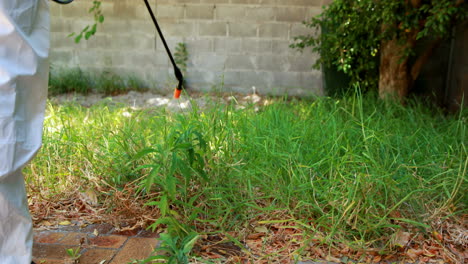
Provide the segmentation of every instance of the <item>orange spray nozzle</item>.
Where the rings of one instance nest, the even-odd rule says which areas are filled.
[[[179,99],[181,94],[181,91],[183,91],[176,88],[174,92],[174,97],[175,99]]]

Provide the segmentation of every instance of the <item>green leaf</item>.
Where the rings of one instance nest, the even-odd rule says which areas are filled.
[[[151,153],[158,152],[158,150],[153,148],[148,148],[141,150],[141,151],[134,155],[132,159],[133,161],[138,160],[143,157]]]
[[[83,34],[80,34],[76,36],[75,39],[75,43],[79,43],[81,40],[83,36]]]
[[[85,33],[85,39],[88,40],[93,34],[93,32],[91,31],[89,31]]]
[[[184,254],[188,254],[192,249],[199,237],[199,235],[195,233],[193,233],[184,239],[184,245],[182,250]]]

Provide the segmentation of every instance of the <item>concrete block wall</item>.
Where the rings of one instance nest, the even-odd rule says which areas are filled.
[[[323,93],[321,73],[311,68],[318,56],[309,51],[301,53],[288,47],[296,36],[312,32],[301,22],[320,13],[321,7],[328,0],[149,0],[173,53],[177,43],[186,43],[189,57],[186,76],[188,88],[203,91],[215,91],[251,93],[253,85],[260,94],[319,95]],[[98,33],[89,40],[74,45],[72,38],[66,37],[72,32],[78,32],[92,22],[92,15],[86,12],[92,5],[92,0],[81,0],[65,6],[51,3],[52,25],[52,39],[51,62],[54,70],[78,66],[86,71],[109,71],[125,75],[134,75],[144,80],[156,89],[163,91],[172,90],[175,84],[169,60],[144,4],[143,0],[103,0],[102,7],[106,22],[98,27]]]

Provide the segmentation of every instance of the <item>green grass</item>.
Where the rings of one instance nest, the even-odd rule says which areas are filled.
[[[135,76],[122,77],[111,72],[103,72],[98,74],[94,74],[84,71],[79,68],[61,69],[55,69],[53,66],[50,71],[49,80],[49,95],[53,96],[63,94],[71,93],[88,94],[92,92],[101,93],[107,95],[113,95],[122,94],[131,91],[136,91],[143,92],[148,90],[148,86],[141,80]]]
[[[30,185],[47,189],[50,196],[75,189],[103,183],[119,188],[129,182],[134,182],[142,193],[160,193],[159,199],[152,203],[161,207],[161,216],[171,216],[175,210],[183,223],[191,227],[209,226],[211,230],[242,230],[250,220],[292,220],[312,236],[318,233],[325,234],[324,242],[341,241],[356,247],[363,246],[385,248],[392,234],[404,224],[426,232],[433,214],[440,211],[449,216],[466,213],[467,168],[468,162],[466,122],[468,116],[466,110],[456,116],[448,116],[415,102],[405,106],[381,102],[372,97],[351,96],[343,99],[319,98],[313,101],[277,100],[257,111],[253,107],[237,110],[231,105],[216,105],[207,109],[195,109],[188,113],[171,113],[163,109],[139,110],[102,104],[87,108],[76,105],[48,105],[43,148],[26,172]]]

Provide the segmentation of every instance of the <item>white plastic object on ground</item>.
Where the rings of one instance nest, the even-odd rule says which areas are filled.
[[[20,170],[34,157],[41,145],[42,130],[47,92],[49,39],[49,3],[45,0],[0,0],[0,264],[30,264],[32,256],[32,224],[28,209],[23,176]]]

